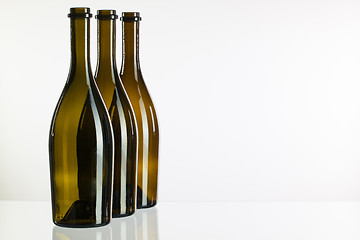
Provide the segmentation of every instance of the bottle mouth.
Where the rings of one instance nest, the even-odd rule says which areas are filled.
[[[118,15],[116,15],[116,10],[98,10],[96,15],[95,18],[99,20],[113,20],[118,19]]]
[[[84,8],[70,8],[70,13],[68,15],[69,18],[91,18],[92,16],[92,14],[90,12],[90,8],[82,7]]]
[[[136,22],[141,21],[140,12],[122,12],[122,17],[120,19],[121,21],[126,22]]]

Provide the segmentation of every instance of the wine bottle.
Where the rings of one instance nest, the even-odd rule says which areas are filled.
[[[49,154],[52,200],[53,221],[56,225],[68,227],[89,227],[105,225],[110,222],[111,216],[113,169],[113,136],[111,124],[108,113],[92,75],[90,64],[89,45],[89,26],[91,14],[89,8],[71,8],[69,14],[71,26],[71,63],[67,81],[55,110],[50,129],[49,144]]]
[[[116,20],[118,17],[115,10],[98,10],[96,17],[98,20],[98,58],[95,76],[95,80],[105,103],[111,119],[114,136],[114,171],[113,194],[113,202],[112,217],[120,217],[130,215],[135,212],[135,200],[136,186],[137,146],[135,117],[130,103],[120,80],[116,64]]]
[[[123,47],[122,50],[122,63],[120,77],[129,98],[135,114],[138,132],[138,159],[137,188],[137,208],[143,208],[155,206],[157,199],[158,161],[159,134],[157,118],[154,106],[142,76],[139,60],[139,28],[140,14],[137,12],[123,12],[121,17],[122,23]]]

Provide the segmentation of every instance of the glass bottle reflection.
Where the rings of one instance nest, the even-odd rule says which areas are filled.
[[[133,214],[132,216],[121,218],[112,219],[111,225],[112,231],[112,240],[137,240],[136,231],[136,220]]]
[[[144,210],[138,210],[135,214],[137,229],[137,240],[158,240],[158,221],[157,208],[155,207],[156,208],[151,208]]]
[[[112,219],[111,223],[103,227],[82,229],[72,228],[66,228],[55,226],[53,227],[53,231],[52,240],[159,240],[158,233],[158,218],[157,207],[148,209],[136,211],[134,215],[128,217]]]
[[[52,240],[111,240],[111,229],[110,225],[108,225],[104,227],[92,228],[82,229],[70,228],[66,228],[55,226],[53,227],[53,231]]]

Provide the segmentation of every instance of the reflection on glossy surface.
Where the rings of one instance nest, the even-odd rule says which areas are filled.
[[[157,207],[153,208],[151,208],[142,210],[138,210],[135,214],[137,229],[137,240],[158,240],[158,220]]]
[[[111,226],[112,230],[112,240],[135,240],[137,239],[136,234],[136,220],[133,214],[132,216],[121,218],[112,219],[110,226]]]
[[[157,206],[158,212],[154,219],[149,209],[136,211],[132,217],[137,229],[135,239],[176,240],[265,240],[281,240],[285,239],[294,240],[344,240],[360,240],[360,202],[312,201],[281,201],[255,202],[162,202]],[[72,229],[55,227],[51,221],[51,204],[47,201],[0,201],[0,240],[56,240],[60,239],[75,240],[92,240],[97,235],[99,239],[108,239],[109,233],[112,240],[128,240],[117,233],[115,229],[122,220],[128,221],[128,218],[122,218],[117,222],[113,221],[104,227],[84,229]],[[145,214],[147,219],[147,225],[152,231],[147,230],[142,219]],[[151,232],[156,232],[152,236]]]
[[[111,227],[108,225],[104,227],[92,228],[85,229],[65,228],[59,227],[57,226],[53,227],[53,231],[52,240],[111,240]]]
[[[157,207],[153,208],[141,210],[136,211],[134,215],[128,217],[120,218],[116,218],[112,219],[110,224],[103,227],[83,229],[71,228],[66,228],[55,226],[53,228],[52,240],[158,240],[158,220]]]

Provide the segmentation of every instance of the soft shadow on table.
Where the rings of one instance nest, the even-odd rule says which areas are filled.
[[[102,227],[81,229],[71,228],[66,228],[55,226],[53,227],[53,231],[52,240],[158,240],[158,223],[157,208],[155,207],[153,208],[137,210],[134,215],[128,217],[112,219],[111,223],[109,225]]]

